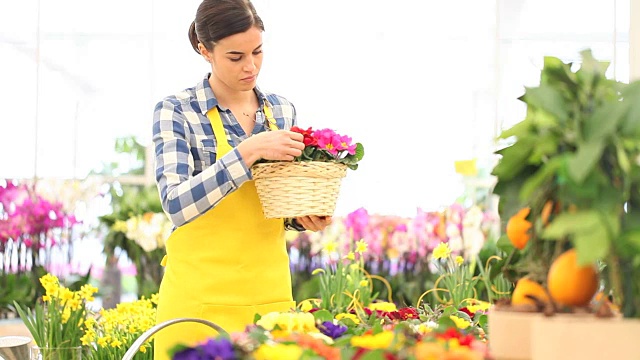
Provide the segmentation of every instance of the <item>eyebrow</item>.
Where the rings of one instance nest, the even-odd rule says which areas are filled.
[[[225,54],[243,55],[245,53],[238,51],[229,51]],[[260,45],[256,47],[253,51],[255,51],[262,47],[263,44],[260,44]]]

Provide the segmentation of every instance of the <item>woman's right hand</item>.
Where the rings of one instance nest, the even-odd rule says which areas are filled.
[[[300,156],[304,147],[303,138],[302,134],[286,130],[276,130],[264,132],[251,136],[239,144],[237,148],[248,167],[252,166],[258,159],[288,161],[292,161],[295,157]]]

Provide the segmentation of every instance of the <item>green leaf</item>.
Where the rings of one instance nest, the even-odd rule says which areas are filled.
[[[543,162],[544,160],[557,154],[558,144],[558,140],[556,137],[549,134],[549,136],[539,137],[535,147],[533,149],[532,153],[530,157],[530,163],[537,164]]]
[[[636,249],[636,251],[640,252],[640,230],[636,230],[634,231],[630,231],[625,233],[620,239],[630,245]]]
[[[608,255],[611,243],[604,226],[590,227],[591,231],[582,231],[574,233],[573,243],[576,249],[577,255],[577,261],[579,265],[584,265],[591,264],[599,260],[604,259]]]
[[[594,58],[590,49],[587,49],[580,52],[582,58],[582,62],[579,72],[587,72],[590,74],[605,76],[607,70],[610,65],[610,62],[603,61],[599,61]]]
[[[604,147],[604,143],[601,141],[594,141],[581,144],[578,149],[576,154],[569,157],[568,164],[569,175],[577,184],[581,184],[595,165],[600,160]]]
[[[518,175],[523,168],[527,165],[527,160],[535,145],[535,139],[531,138],[522,138],[512,145],[497,152],[497,153],[503,155],[499,162],[494,168],[491,175],[497,176],[499,180],[508,180],[513,178]]]
[[[591,231],[591,229],[602,226],[599,213],[595,210],[586,210],[573,213],[561,213],[542,231],[542,238],[547,239],[559,239],[571,234],[574,234],[578,232]]]
[[[640,136],[640,80],[633,82],[622,91],[623,103],[628,104],[628,111],[621,122],[622,128],[621,130],[624,135],[629,136]]]
[[[509,252],[514,249],[514,247],[506,234],[502,234],[496,243],[496,247],[505,252]]]
[[[550,85],[542,84],[538,87],[532,88],[526,88],[525,94],[520,98],[530,106],[546,111],[556,117],[559,121],[563,123],[567,121],[569,117],[569,112],[560,90]]]
[[[318,321],[322,322],[327,321],[332,321],[333,319],[333,317],[331,313],[327,310],[326,310],[322,309],[324,310],[319,310],[314,312],[313,314],[315,319]]]
[[[601,141],[605,138],[615,133],[620,122],[624,119],[624,115],[628,112],[629,103],[612,102],[599,107],[589,116],[584,119],[584,137],[587,142]]]
[[[622,171],[626,174],[628,174],[631,166],[629,158],[626,152],[620,142],[616,142],[616,151],[617,155],[618,163]]]
[[[529,119],[525,119],[513,125],[511,128],[502,131],[498,138],[501,139],[506,139],[512,136],[514,136],[519,139],[531,135],[532,129],[532,121]]]
[[[361,143],[357,143],[356,146],[355,155],[358,160],[359,161],[363,159],[365,153],[364,152],[364,148],[362,144]]]
[[[559,82],[565,85],[570,90],[575,89],[577,80],[575,74],[571,70],[571,64],[567,64],[557,57],[545,56],[544,61],[543,69],[541,73],[541,79],[543,83]]]
[[[545,182],[552,181],[565,160],[565,156],[559,156],[553,158],[545,164],[532,176],[525,181],[520,191],[519,197],[521,202],[525,202],[532,197],[536,190],[540,189],[544,186]]]

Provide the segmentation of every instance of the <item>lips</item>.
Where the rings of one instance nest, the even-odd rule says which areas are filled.
[[[246,77],[240,80],[245,81],[251,81],[255,80],[256,76],[257,75],[251,75],[253,76]]]

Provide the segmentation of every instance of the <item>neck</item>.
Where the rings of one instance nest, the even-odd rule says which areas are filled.
[[[232,89],[220,81],[216,77],[212,75],[209,79],[209,83],[212,89],[218,103],[227,108],[240,104],[245,104],[248,102],[252,102],[256,97],[253,89],[244,91],[240,91]]]

